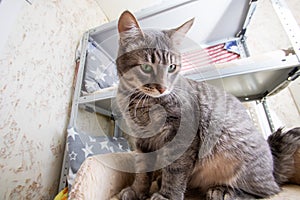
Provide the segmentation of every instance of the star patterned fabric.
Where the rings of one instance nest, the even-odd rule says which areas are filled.
[[[86,60],[85,67],[84,84],[84,88],[88,93],[92,93],[102,89],[105,88],[117,85],[118,81],[116,66],[114,62],[110,59],[98,48],[91,42],[88,43],[88,44]]]
[[[69,170],[68,181],[70,188],[76,176],[76,174],[84,160],[88,157],[99,154],[103,154],[117,152],[126,152],[130,151],[129,146],[126,139],[122,137],[117,137],[119,138],[114,137],[100,136],[92,136],[80,131],[76,130],[72,127],[73,128],[68,128],[68,135],[67,140],[68,154]]]

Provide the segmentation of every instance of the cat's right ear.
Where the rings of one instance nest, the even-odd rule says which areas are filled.
[[[193,18],[183,24],[177,28],[169,30],[168,33],[170,37],[174,43],[176,45],[180,45],[185,37],[187,33],[191,28],[193,24],[195,19]]]
[[[139,34],[143,35],[143,33],[136,19],[132,13],[128,11],[124,11],[121,15],[118,22],[118,31],[120,35],[121,39],[124,34],[125,33],[129,32],[135,34],[133,35]]]

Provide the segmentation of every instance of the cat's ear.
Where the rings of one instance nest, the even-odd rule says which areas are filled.
[[[194,22],[194,18],[191,19],[183,24],[177,28],[170,30],[169,31],[169,35],[172,40],[176,45],[180,45],[186,34],[190,29],[192,26]]]
[[[120,35],[120,37],[122,37],[122,33],[130,31],[131,32],[138,33],[143,35],[143,33],[136,19],[132,13],[128,11],[124,11],[121,15],[118,22],[118,31]]]

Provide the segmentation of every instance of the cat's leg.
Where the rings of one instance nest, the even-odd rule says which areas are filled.
[[[204,158],[195,167],[189,186],[193,188],[200,188],[206,195],[208,199],[213,199],[217,200],[221,199],[251,199],[268,197],[279,192],[279,188],[274,180],[273,173],[273,163],[269,150],[264,150],[261,146],[255,148],[250,152],[244,155],[242,154],[233,154],[232,151],[228,152],[222,151],[216,152],[208,159]]]
[[[249,200],[256,199],[255,196],[253,196],[249,194],[244,193],[243,191],[237,190],[234,189],[229,186],[217,186],[209,188],[206,194],[206,200]]]
[[[148,198],[149,196],[149,190],[151,185],[152,177],[152,173],[150,172],[146,173],[137,173],[135,177],[134,183],[131,186],[124,189],[120,192],[120,196],[122,200],[144,200]]]
[[[224,182],[225,186],[217,186],[209,188],[206,194],[206,200],[214,200],[231,199],[235,200],[244,199],[242,200],[249,199],[266,198],[278,193],[280,189],[274,179],[273,174],[272,160],[270,158],[267,151],[261,151],[256,153],[259,157],[259,159],[252,159],[248,158],[251,162],[244,163],[242,167],[237,174],[235,181],[230,183],[234,186],[231,187]]]
[[[267,150],[260,149],[260,151],[256,152],[256,156],[255,159],[251,159],[247,164],[244,169],[240,174],[236,182],[236,186],[241,190],[249,194],[252,194],[258,197],[262,198],[266,198],[276,194],[280,192],[280,188],[275,181],[273,173],[273,164],[271,155],[269,151]]]
[[[149,193],[152,182],[152,180],[153,170],[151,170],[155,164],[156,160],[155,156],[151,157],[151,158],[144,156],[144,154],[139,151],[137,155],[136,157],[135,155],[135,167],[137,172],[144,172],[142,173],[136,173],[134,181],[132,185],[122,190],[119,195],[121,200],[144,200],[148,198],[149,197]]]
[[[178,169],[173,168],[174,163],[169,166],[163,169],[162,172],[162,178],[161,187],[159,191],[159,192],[153,194],[151,198],[151,200],[183,200],[184,196],[184,193],[186,189],[187,175],[188,172]]]
[[[194,167],[196,153],[189,149],[179,158],[173,162],[173,163],[162,169],[162,173],[161,186],[159,192],[153,194],[151,198],[151,200],[183,200],[184,198],[184,193],[186,192],[187,184],[188,181],[192,173],[192,171]]]

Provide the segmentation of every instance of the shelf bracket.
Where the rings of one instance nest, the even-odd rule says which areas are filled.
[[[300,63],[300,29],[298,24],[290,10],[285,0],[270,0],[272,3],[274,9],[289,39],[297,57]]]

